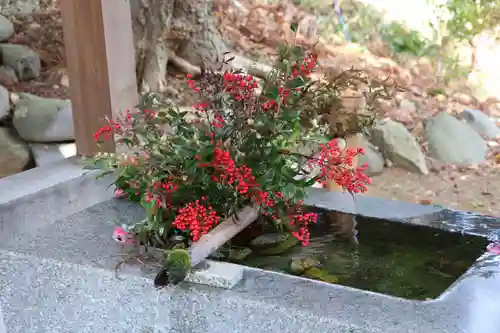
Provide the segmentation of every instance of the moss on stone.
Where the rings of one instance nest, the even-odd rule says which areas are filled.
[[[322,269],[316,267],[312,267],[304,272],[302,276],[317,280],[334,284],[336,284],[339,282],[339,278],[337,276],[329,274],[329,273]]]

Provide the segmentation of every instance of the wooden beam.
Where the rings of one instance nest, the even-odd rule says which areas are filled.
[[[92,135],[106,123],[106,118],[112,118],[115,113],[133,107],[137,104],[138,98],[135,68],[135,56],[129,0],[62,0],[60,4],[63,20],[64,37],[66,56],[66,61],[70,83],[72,105],[73,111],[73,124],[78,155],[90,156],[98,151],[115,152],[114,142],[109,142],[98,150]]]

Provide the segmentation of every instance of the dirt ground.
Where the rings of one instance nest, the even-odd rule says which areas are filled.
[[[427,175],[420,175],[396,168],[388,168],[380,175],[372,177],[373,182],[366,195],[402,201],[426,204],[438,204],[448,208],[478,212],[494,216],[500,216],[500,205],[498,201],[500,194],[500,169],[495,168],[475,171],[469,170],[462,172],[445,171],[438,173],[431,173]]]

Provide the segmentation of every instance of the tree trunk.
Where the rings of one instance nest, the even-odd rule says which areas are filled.
[[[167,85],[167,64],[170,58],[175,55],[186,60],[191,64],[208,68],[216,68],[222,59],[223,53],[227,51],[227,46],[216,26],[212,13],[212,4],[210,0],[131,0],[131,7],[135,42],[136,46],[136,58],[137,64],[136,69],[140,92],[165,92]]]

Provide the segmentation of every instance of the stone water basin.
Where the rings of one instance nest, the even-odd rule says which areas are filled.
[[[153,289],[153,274],[144,274],[132,266],[117,277],[113,269],[118,259],[119,249],[111,238],[116,223],[132,223],[143,217],[143,210],[138,206],[111,198],[112,193],[103,193],[111,179],[95,180],[95,174],[85,174],[77,160],[66,160],[59,165],[35,169],[0,181],[0,188],[14,189],[0,192],[0,306],[8,333],[101,332],[145,333],[182,332],[218,333],[237,332],[394,333],[500,333],[500,256],[485,251],[454,283],[451,277],[440,285],[441,290],[451,283],[447,289],[433,300],[412,300],[413,295],[390,296],[388,289],[375,292],[338,284],[334,284],[242,265],[243,273],[241,281],[230,290],[189,283],[160,291]],[[358,199],[356,207],[360,215],[398,223],[417,225],[436,231],[449,231],[461,237],[478,236],[486,240],[498,240],[500,224],[498,219],[472,214],[366,197]],[[325,209],[338,210],[338,194],[313,190],[306,203]],[[360,244],[369,244],[368,233],[360,221]],[[326,248],[329,243],[325,238],[308,249]],[[453,251],[444,258],[452,258],[451,262],[460,262],[465,256],[454,257]],[[482,243],[478,240],[479,244],[471,246],[470,259]],[[378,250],[380,257],[391,256],[392,251]],[[392,264],[386,271],[381,264],[378,273],[395,271]],[[351,272],[353,267],[349,259],[346,272]],[[344,278],[340,272],[333,272],[340,281]],[[433,251],[425,251],[437,258]],[[424,248],[436,249],[427,244]],[[417,294],[416,299],[425,297]]]

